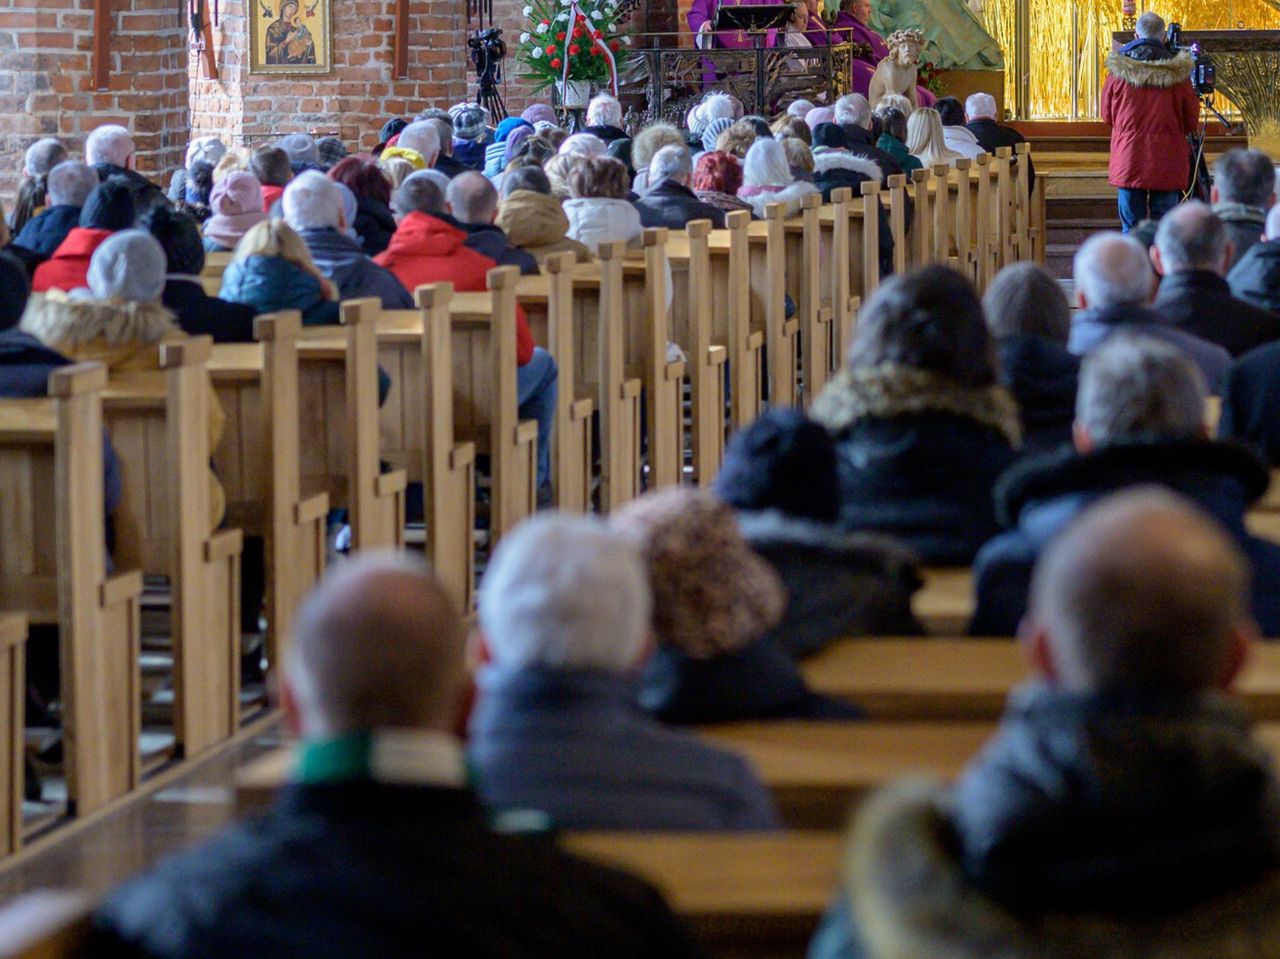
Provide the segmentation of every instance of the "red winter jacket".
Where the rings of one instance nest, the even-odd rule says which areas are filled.
[[[484,292],[487,288],[487,272],[498,265],[495,261],[465,246],[466,233],[426,213],[412,212],[403,219],[392,236],[387,249],[373,259],[375,263],[391,271],[411,294],[419,285],[450,281],[457,292]],[[535,344],[523,310],[517,305],[517,364],[523,366],[532,358]]]
[[[1109,73],[1102,92],[1101,113],[1103,121],[1112,127],[1109,182],[1112,186],[1153,191],[1183,191],[1188,187],[1191,173],[1187,136],[1197,128],[1199,120],[1199,101],[1189,81],[1193,61],[1190,52],[1183,51],[1168,59],[1138,59],[1116,52],[1109,54],[1105,64]]]
[[[67,292],[87,285],[87,275],[92,254],[113,232],[109,230],[92,228],[74,227],[48,260],[38,266],[33,276],[32,292],[46,292],[54,288]]]
[[[285,187],[276,185],[262,185],[261,189],[263,200],[263,212],[270,213],[273,205],[282,197]]]

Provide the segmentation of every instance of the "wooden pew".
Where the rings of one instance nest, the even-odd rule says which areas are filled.
[[[259,344],[222,344],[213,346],[208,368],[218,399],[227,415],[227,426],[213,460],[227,499],[227,523],[264,540],[266,582],[267,658],[273,668],[282,662],[292,618],[300,602],[323,573],[326,559],[326,521],[329,505],[327,492],[303,496],[301,471],[300,370],[297,342],[302,325],[296,310],[260,316],[255,323]]]
[[[932,261],[934,246],[933,236],[934,228],[933,199],[934,194],[932,189],[933,171],[921,168],[912,172],[908,193],[912,202],[912,221],[910,229],[910,267],[920,266]]]
[[[79,959],[87,956],[91,927],[91,916],[95,903],[90,895],[64,890],[43,889],[17,896],[0,908],[0,959]]]
[[[796,360],[800,320],[785,318],[785,297],[788,279],[785,243],[785,206],[774,202],[766,206],[764,220],[752,222],[748,227],[752,321],[752,327],[765,330],[768,401],[771,406],[794,406],[796,401]]]
[[[1010,689],[1030,676],[1018,643],[1007,639],[876,639],[849,640],[837,643],[802,664],[803,675],[814,691],[853,702],[875,719],[948,719],[993,720],[999,717]],[[1280,643],[1257,643],[1237,684],[1236,694],[1243,707],[1257,720],[1280,720]]]
[[[1023,142],[1014,145],[1014,184],[1015,228],[1018,260],[1036,260],[1036,245],[1039,240],[1039,230],[1035,222],[1034,201],[1030,181],[1030,144]]]
[[[975,609],[976,601],[971,570],[967,567],[934,567],[922,569],[923,586],[912,598],[912,612],[929,633],[946,636],[964,635],[967,631]]]
[[[831,203],[819,208],[819,223],[821,234],[821,247],[827,251],[828,274],[827,283],[832,319],[831,370],[839,369],[853,337],[856,318],[855,300],[865,301],[879,283],[879,233],[877,188],[875,184],[863,184],[864,188],[871,187],[873,191],[863,190],[861,203],[856,203],[849,188],[841,188],[831,191]]]
[[[27,638],[27,616],[20,613],[0,613],[0,858],[19,849],[22,841],[22,806],[24,791],[24,717],[26,684],[25,671],[25,646]]]
[[[998,242],[996,271],[1018,260],[1020,245],[1019,240],[1013,164],[1013,150],[1009,147],[999,147],[990,165],[995,177],[993,224]]]
[[[992,164],[993,157],[987,153],[981,153],[972,161],[970,169],[970,188],[972,217],[971,228],[975,280],[980,291],[985,291],[998,269],[1000,244],[997,234],[996,201],[996,172]]]
[[[25,612],[30,623],[56,624],[59,631],[65,767],[69,813],[85,815],[128,793],[139,780],[140,686],[137,655],[140,633],[139,599],[143,577],[134,569],[107,575],[103,489],[101,390],[106,382],[106,369],[94,363],[60,368],[50,377],[51,400],[0,400],[0,598],[0,609]]]
[[[223,275],[233,255],[230,251],[221,253],[206,253],[205,264],[200,276],[203,289],[209,296],[216,296],[220,292]]]
[[[154,379],[132,382],[127,374],[109,382],[104,393],[104,416],[119,460],[123,483],[122,501],[115,513],[117,561],[169,580],[170,635],[173,649],[174,731],[178,756],[196,756],[228,738],[239,728],[240,624],[240,558],[243,537],[240,529],[209,530],[210,502],[208,419],[212,398],[206,366],[212,348],[208,336],[160,345],[160,363],[165,375],[163,388],[156,389]]]
[[[636,324],[629,337],[628,368],[640,367],[646,397],[647,457],[648,465],[647,488],[654,489],[679,484],[682,476],[684,438],[682,396],[686,365],[684,361],[668,362],[667,345],[671,338],[668,304],[669,294],[667,253],[668,229],[645,229],[643,236],[644,276],[637,289],[635,283],[623,282],[628,299],[634,302],[623,312],[627,322]]]
[[[572,272],[576,261],[574,255],[565,253],[551,256],[542,263],[547,291],[545,307],[547,334],[543,341],[557,363],[559,371],[556,420],[552,438],[552,467],[554,502],[562,510],[580,513],[590,511],[594,453],[592,420],[597,400],[580,388],[574,356],[577,348],[574,325]],[[526,277],[517,284],[517,298],[529,314],[532,307],[521,293]]]
[[[894,271],[896,275],[901,275],[912,265],[910,244],[913,238],[908,234],[907,197],[907,174],[895,174],[886,178],[886,192],[888,196],[888,211],[891,233],[894,240]]]
[[[751,289],[750,237],[751,215],[745,211],[733,211],[726,214],[726,230],[714,232],[708,241],[712,261],[713,335],[716,341],[727,344],[730,381],[730,429],[736,431],[756,420],[763,407],[765,330],[754,328]]]
[[[786,287],[796,305],[796,319],[800,332],[800,369],[803,391],[795,391],[806,407],[821,392],[831,372],[839,363],[832,357],[832,309],[823,305],[820,210],[822,197],[815,193],[802,198],[799,214],[784,220]]]

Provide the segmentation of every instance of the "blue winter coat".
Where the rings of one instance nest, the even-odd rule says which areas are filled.
[[[1252,564],[1252,611],[1266,637],[1280,636],[1280,546],[1248,534],[1244,524],[1245,511],[1268,489],[1269,472],[1252,452],[1239,444],[1214,441],[1139,437],[1115,442],[1084,456],[1069,448],[1023,461],[1002,476],[996,489],[997,514],[1008,530],[984,546],[973,565],[977,606],[970,630],[973,635],[1012,636],[1025,610],[1033,565],[1047,543],[1092,503],[1112,493],[1135,485],[1158,484],[1186,496],[1217,520],[1235,538]]]
[[[1023,425],[1025,453],[1045,452],[1071,441],[1080,363],[1080,359],[1058,343],[1045,337],[1029,334],[1016,334],[998,339],[997,346],[1001,364],[1002,381],[1017,400]]]
[[[1168,318],[1144,307],[1128,305],[1093,308],[1076,313],[1072,318],[1068,348],[1072,354],[1084,355],[1118,329],[1156,338],[1177,346],[1199,367],[1211,392],[1215,394],[1219,392],[1231,363],[1231,355],[1221,347],[1174,327]]]
[[[13,240],[13,244],[28,250],[42,258],[49,258],[72,229],[78,226],[81,213],[81,207],[66,205],[59,205],[47,208],[37,216],[29,220]]]
[[[409,309],[414,307],[413,298],[391,271],[377,265],[363,252],[358,241],[334,229],[304,229],[300,233],[320,271],[332,280],[338,288],[340,299],[345,300],[369,297],[380,298],[384,309]]]
[[[634,706],[634,684],[626,678],[595,671],[556,671],[540,668],[509,670],[491,665],[481,673],[479,699],[471,719],[469,756],[481,797],[492,809],[538,809],[548,814],[558,826],[566,829],[735,831],[776,829],[778,822],[772,799],[745,759],[706,744],[694,736],[662,726]]]
[[[224,271],[220,299],[252,306],[257,314],[293,309],[301,311],[304,325],[335,324],[339,322],[339,307],[336,301],[326,299],[321,281],[303,268],[280,257],[256,255],[231,262]]]

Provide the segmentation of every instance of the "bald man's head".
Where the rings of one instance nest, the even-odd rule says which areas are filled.
[[[457,610],[437,580],[421,562],[391,554],[367,554],[343,564],[325,578],[302,604],[293,628],[294,635],[285,667],[285,680],[300,734],[309,737],[327,737],[347,732],[394,728],[449,730],[452,726],[464,674],[464,631]]]
[[[1225,276],[1231,263],[1230,241],[1225,225],[1208,204],[1193,201],[1180,205],[1165,215],[1161,220],[1155,236],[1152,257],[1154,265],[1164,276],[1189,271],[1219,272]]]
[[[1097,690],[1119,686],[1188,693],[1229,685],[1243,657],[1243,650],[1254,630],[1247,613],[1248,565],[1228,535],[1186,500],[1158,487],[1144,487],[1117,494],[1090,508],[1048,547],[1037,565],[1032,585],[1029,615],[1023,626],[1024,637],[1044,646],[1039,655],[1056,680],[1072,689]]]
[[[446,196],[453,217],[460,222],[467,224],[487,224],[493,222],[497,212],[498,198],[497,191],[487,177],[475,171],[469,171],[459,174],[450,180]]]

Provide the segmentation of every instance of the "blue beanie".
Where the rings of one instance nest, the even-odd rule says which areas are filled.
[[[494,138],[496,142],[503,142],[512,131],[521,126],[534,127],[528,121],[518,117],[507,117],[497,125]]]

